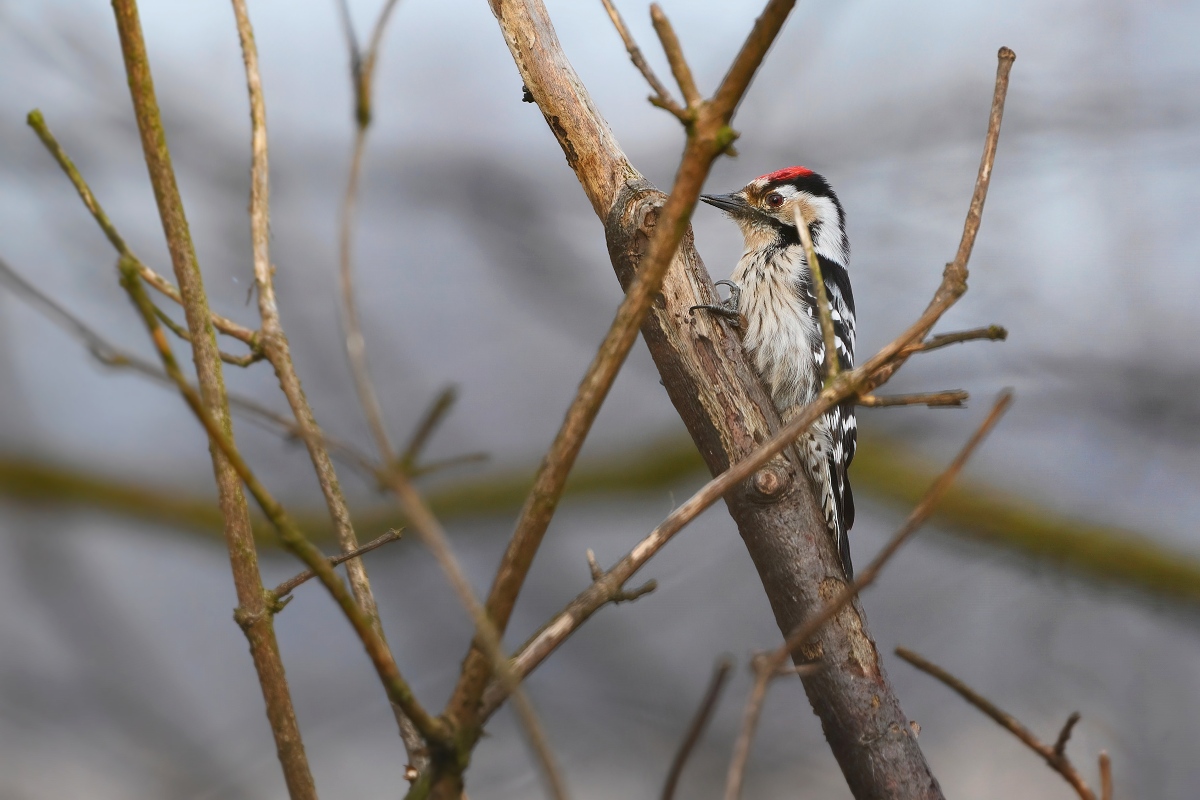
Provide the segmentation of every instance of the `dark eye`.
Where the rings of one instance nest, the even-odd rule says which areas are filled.
[[[768,206],[776,209],[781,207],[784,203],[784,197],[778,193],[773,192],[766,196],[765,201]]]

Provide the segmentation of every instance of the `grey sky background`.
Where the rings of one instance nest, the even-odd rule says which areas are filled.
[[[955,248],[978,162],[999,45],[1018,52],[1001,143],[967,296],[942,327],[1006,324],[1009,342],[967,346],[912,362],[892,390],[967,389],[971,411],[863,410],[864,434],[887,432],[933,458],[946,458],[976,424],[995,391],[1013,385],[1019,401],[968,473],[1063,513],[1133,528],[1186,552],[1200,553],[1200,378],[1196,339],[1200,194],[1200,4],[1175,2],[862,2],[799,4],[737,116],[739,158],[719,162],[707,188],[725,192],[768,170],[801,162],[827,175],[848,209],[861,353],[873,352],[921,310]],[[433,444],[432,457],[486,449],[496,464],[531,463],[546,446],[620,297],[594,216],[536,108],[520,102],[521,83],[485,2],[403,0],[385,41],[357,235],[358,286],[371,362],[394,434],[404,435],[441,385],[457,383],[462,401]],[[220,547],[112,519],[0,507],[0,797],[282,797],[283,788],[244,641],[228,616],[235,597]],[[905,551],[864,602],[881,647],[907,644],[945,665],[1049,738],[1073,709],[1085,714],[1070,750],[1090,770],[1100,747],[1111,751],[1122,796],[1191,799],[1200,785],[1200,640],[1195,611],[1078,582],[1055,571],[929,533]],[[0,255],[124,348],[150,353],[115,279],[112,252],[23,120],[38,106],[138,254],[165,272],[169,265],[137,141],[109,6],[98,0],[0,1]],[[653,795],[718,654],[745,658],[779,639],[759,584],[728,516],[715,508],[646,572],[662,586],[654,596],[601,614],[529,684],[578,798]],[[272,147],[273,253],[284,322],[322,425],[337,435],[368,443],[339,342],[336,307],[336,223],[352,136],[347,55],[333,2],[251,2],[262,60]],[[177,397],[134,377],[98,369],[77,344],[7,293],[0,293],[0,447],[176,490],[211,491],[204,439]],[[212,301],[221,312],[249,323],[248,122],[240,54],[228,4],[158,0],[141,8],[168,134]],[[368,664],[326,597],[309,586],[279,619],[279,631],[318,785],[326,797],[400,796],[403,752]],[[939,686],[891,658],[890,673],[949,797],[1062,798],[1070,791],[1028,751]],[[566,51],[635,165],[660,186],[669,186],[683,141],[675,121],[643,101],[647,91],[597,2],[547,2]],[[407,540],[368,562],[402,666],[432,706],[441,705],[470,629],[430,558]],[[585,584],[584,548],[612,561],[691,491],[684,485],[654,498],[569,504],[553,527],[511,629],[517,642]],[[798,685],[777,685],[751,764],[748,797],[848,797]],[[639,344],[588,442],[589,455],[682,429]],[[718,82],[761,4],[692,1],[666,4],[703,90]],[[503,716],[472,767],[472,798],[536,797],[530,762]],[[298,507],[317,503],[306,459],[266,433],[242,425],[238,438],[269,486]],[[749,680],[740,671],[680,795],[716,798]],[[455,547],[482,591],[512,522],[504,519],[452,526]],[[709,208],[695,216],[697,242],[713,277],[726,277],[741,250],[737,230]],[[899,513],[866,497],[851,539],[862,564],[897,524]],[[282,408],[268,369],[230,372],[231,388]],[[618,4],[656,70],[666,75],[643,4]],[[285,558],[264,558],[268,581],[295,571]],[[379,4],[354,2],[362,38]],[[377,498],[348,472],[347,489],[363,505]]]

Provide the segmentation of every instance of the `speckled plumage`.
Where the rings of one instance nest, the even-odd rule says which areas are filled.
[[[820,331],[811,276],[794,221],[799,213],[809,226],[830,304],[841,368],[853,367],[855,340],[854,302],[847,271],[849,252],[841,204],[822,176],[798,166],[759,177],[737,193],[701,198],[729,213],[742,230],[746,247],[730,279],[738,286],[737,309],[744,321],[743,345],[785,422],[816,397],[822,386],[826,371],[824,342]],[[844,403],[828,411],[799,440],[804,466],[814,484],[848,577],[853,575],[847,533],[854,521],[854,504],[847,471],[856,449],[857,429],[853,403]]]

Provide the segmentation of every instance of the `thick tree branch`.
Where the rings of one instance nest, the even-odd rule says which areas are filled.
[[[232,444],[232,429],[213,321],[170,158],[135,0],[113,0],[113,7],[141,143],[188,324],[200,393],[193,391],[176,367],[177,381],[192,396],[196,409],[208,421],[215,438]],[[285,779],[291,798],[317,798],[291,701],[259,573],[248,508],[239,477],[226,451],[213,445],[211,455],[243,626],[259,678]],[[141,286],[142,267],[125,251],[121,259],[123,284]],[[143,290],[141,306],[147,325],[160,331],[155,342],[170,349],[153,313],[153,307]],[[100,207],[93,202],[88,205],[95,216]],[[119,240],[113,241],[119,252],[124,250]]]

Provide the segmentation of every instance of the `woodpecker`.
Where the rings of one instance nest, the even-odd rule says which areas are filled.
[[[729,281],[718,281],[730,287],[730,298],[719,306],[697,306],[744,322],[743,345],[768,392],[785,424],[820,393],[827,373],[824,342],[812,277],[796,224],[798,215],[807,224],[830,306],[840,370],[853,368],[855,341],[855,310],[848,272],[849,248],[843,207],[825,178],[805,167],[793,166],[758,177],[736,193],[700,196],[701,200],[727,213],[739,226],[744,238],[744,251]],[[854,521],[854,503],[847,472],[856,450],[857,428],[853,402],[845,402],[829,410],[801,437],[798,443],[804,467],[818,494],[829,531],[835,542],[847,577],[853,576],[847,533]]]

